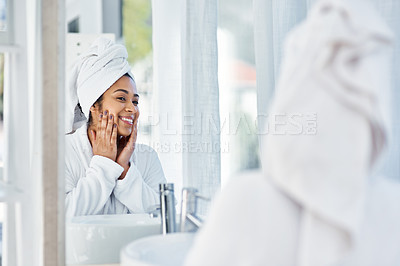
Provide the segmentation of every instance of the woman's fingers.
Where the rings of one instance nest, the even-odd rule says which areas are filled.
[[[107,110],[100,116],[102,117],[99,122],[100,126],[99,138],[104,139],[106,138],[106,130],[108,122],[108,112]]]
[[[138,109],[135,115],[134,124],[136,123],[137,124],[140,114],[140,112]]]
[[[106,110],[105,112],[100,115],[99,123],[98,128],[98,137],[105,140],[110,140],[112,134],[113,128],[113,124],[114,124],[113,120],[113,115],[111,114]]]
[[[137,124],[138,120],[137,117],[136,117],[132,126],[132,131],[128,141],[127,146],[135,148],[134,147],[137,137]]]
[[[97,128],[96,131],[98,132],[97,135],[100,136],[102,122],[103,120],[103,113],[100,113],[99,118],[99,120],[97,124]]]
[[[140,113],[138,110],[137,113],[136,113],[133,125],[133,129],[132,133],[136,132],[137,134],[137,126]]]
[[[111,114],[110,113],[109,118],[107,122],[106,129],[104,130],[106,130],[105,134],[106,140],[111,140],[114,124],[113,119],[113,115]]]
[[[94,130],[90,130],[90,133],[88,135],[90,142],[92,145],[92,146],[96,145],[96,134]]]
[[[113,124],[112,127],[113,128],[111,138],[111,145],[116,146],[117,140],[117,133],[118,129],[117,128],[117,124]]]
[[[116,143],[117,141],[117,128],[115,123],[114,125],[114,118],[112,114],[110,114],[108,110],[107,110],[100,114],[98,123],[96,131],[91,131],[90,136],[92,140],[93,154],[102,156],[107,157],[115,161],[116,157],[117,147]]]
[[[96,141],[96,134],[94,130],[89,131],[91,132],[91,134],[93,141]]]
[[[120,178],[121,180],[125,175],[127,170],[130,166],[129,161],[135,149],[135,145],[137,137],[137,128],[139,113],[138,111],[135,115],[134,121],[132,126],[132,130],[130,135],[128,139],[128,137],[123,137],[120,141],[119,145],[124,148],[118,152],[116,162],[123,166],[125,170],[123,174]]]

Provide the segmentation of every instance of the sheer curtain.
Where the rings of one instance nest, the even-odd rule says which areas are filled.
[[[317,0],[273,0],[269,1],[259,0],[253,0],[254,16],[255,50],[257,77],[257,81],[258,123],[261,134],[264,129],[270,101],[273,96],[276,82],[278,77],[282,55],[282,47],[286,34],[306,17],[307,12],[310,8]],[[395,34],[395,41],[392,73],[392,88],[390,100],[390,105],[392,124],[390,140],[390,144],[387,156],[381,166],[380,171],[383,175],[400,180],[400,76],[398,72],[400,68],[400,1],[396,0],[364,0],[372,2]]]
[[[214,193],[220,186],[220,141],[219,100],[217,66],[217,1],[209,0],[200,1],[196,0],[173,0],[169,1],[152,0],[153,15],[154,89],[156,97],[155,106],[155,113],[159,115],[159,123],[155,123],[159,142],[161,146],[159,154],[167,179],[176,184],[175,193],[179,200],[182,186],[189,186],[199,189],[199,193],[207,197],[212,197]],[[199,211],[205,213],[205,207]]]
[[[306,0],[273,0],[269,1],[257,0],[253,0],[254,16],[255,55],[257,77],[257,98],[258,120],[258,125],[260,136],[264,129],[268,114],[269,103],[273,96],[276,82],[279,72],[282,55],[282,46],[285,36],[293,27],[304,19],[309,5]],[[262,138],[259,138],[260,144],[262,148]],[[260,156],[262,156],[262,149],[260,149]]]
[[[188,145],[188,149],[183,149],[183,183],[189,186],[199,188],[201,194],[211,198],[220,183],[220,136],[219,101],[217,61],[217,1],[211,0],[200,1],[196,0],[186,0],[183,5],[182,54],[182,92],[183,130],[183,143]],[[195,128],[191,128],[194,122]],[[189,126],[187,131],[185,125]]]

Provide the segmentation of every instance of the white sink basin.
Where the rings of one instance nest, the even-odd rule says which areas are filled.
[[[121,252],[121,266],[174,266],[179,266],[183,265],[185,257],[192,244],[195,233],[176,233],[174,234],[151,236],[136,240],[125,247]]]
[[[159,217],[153,218],[148,214],[125,214],[123,215],[99,215],[81,216],[75,217],[66,223],[66,262],[68,265],[85,264],[96,264],[119,263],[121,249],[129,243],[136,239],[151,235],[161,234],[161,223]]]

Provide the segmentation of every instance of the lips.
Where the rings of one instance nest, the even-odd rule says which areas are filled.
[[[133,118],[130,116],[119,116],[119,119],[125,123],[129,125],[133,125]]]

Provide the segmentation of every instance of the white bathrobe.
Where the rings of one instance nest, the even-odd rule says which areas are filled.
[[[87,134],[87,127],[84,125],[74,133],[66,136],[65,168],[66,178],[66,218],[81,215],[112,214],[137,213],[141,213],[152,210],[156,204],[159,204],[159,198],[158,187],[159,183],[167,183],[157,154],[151,147],[141,144],[136,144],[135,150],[130,160],[131,166],[123,180],[118,180],[124,169],[117,163],[105,157],[93,155],[92,150]]]

